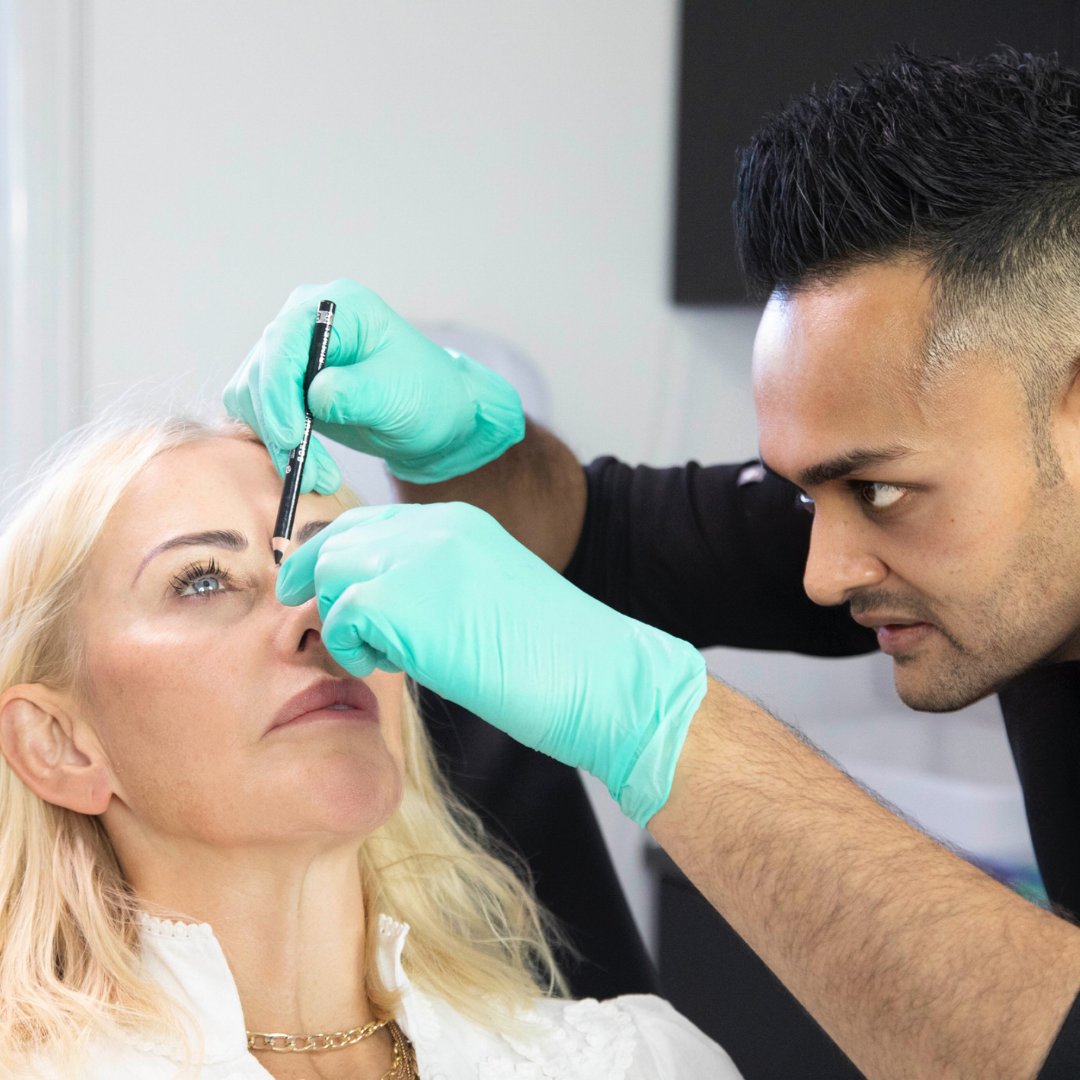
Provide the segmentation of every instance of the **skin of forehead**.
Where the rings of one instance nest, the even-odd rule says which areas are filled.
[[[244,533],[250,543],[265,550],[272,559],[270,541],[281,491],[281,481],[265,448],[254,442],[223,437],[195,442],[157,455],[131,484],[107,521],[92,561],[91,582],[127,572],[129,583],[140,561],[151,549],[174,536],[209,529],[230,529]],[[335,497],[303,495],[297,513],[297,529],[313,518],[331,520],[343,510]],[[168,559],[168,553],[153,561]],[[153,568],[151,561],[144,574]]]
[[[984,374],[973,378],[973,364],[963,364],[939,378],[928,391],[924,375],[933,285],[920,267],[883,264],[860,268],[838,281],[808,289],[788,298],[773,297],[763,315],[754,347],[754,387],[765,456],[769,458],[769,447],[790,442],[790,426],[822,436],[821,446],[805,448],[796,465],[799,471],[842,453],[908,443],[915,448],[929,438],[940,438],[961,422],[971,393],[980,391]],[[1020,381],[1004,376],[1015,388],[1007,387],[1006,400],[1014,396],[1017,410],[1024,408]]]

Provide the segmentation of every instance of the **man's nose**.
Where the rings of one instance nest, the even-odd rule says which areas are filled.
[[[804,589],[812,601],[823,606],[833,606],[847,601],[855,590],[878,586],[889,575],[888,567],[870,551],[864,530],[846,514],[830,515],[819,508],[815,515],[808,558],[804,578]]]

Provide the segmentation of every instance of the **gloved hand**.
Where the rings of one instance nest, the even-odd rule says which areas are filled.
[[[465,356],[434,344],[390,309],[376,294],[352,281],[340,280],[326,284],[296,288],[228,385],[223,396],[228,413],[250,425],[265,442],[279,471],[283,472],[289,451],[301,441],[304,421],[303,382],[317,306],[322,298],[337,304],[325,369],[313,381],[307,395],[316,431],[357,450],[384,458],[394,476],[416,483],[432,483],[470,472],[494,459],[524,437],[524,417],[518,393],[498,375]],[[324,447],[312,438],[302,489],[331,495],[340,484],[340,471]]]
[[[490,515],[466,503],[366,507],[348,511],[288,557],[279,572],[277,594],[282,603],[297,605],[317,595],[324,642],[336,661],[356,676],[368,675],[374,667],[405,672],[425,686],[471,710],[521,742],[602,779],[627,815],[643,825],[666,801],[687,728],[706,691],[705,661],[692,645],[618,613],[577,589],[515,540]]]

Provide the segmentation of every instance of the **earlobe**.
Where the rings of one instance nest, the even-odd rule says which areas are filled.
[[[112,794],[111,774],[104,754],[90,732],[69,717],[60,698],[47,688],[38,684],[28,684],[11,688],[0,696],[0,750],[10,767],[29,789],[47,802],[90,815],[104,813]]]

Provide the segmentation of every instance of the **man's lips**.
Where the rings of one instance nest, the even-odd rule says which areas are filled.
[[[375,695],[365,683],[357,679],[337,679],[327,678],[315,683],[292,697],[278,710],[267,732],[289,725],[294,725],[314,720],[379,720],[379,708]]]
[[[876,630],[879,646],[883,652],[891,655],[908,651],[926,639],[935,629],[934,625],[928,622],[894,616],[862,614],[852,616],[859,624]]]

